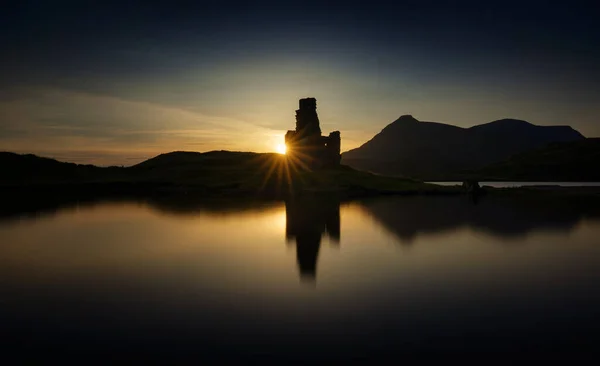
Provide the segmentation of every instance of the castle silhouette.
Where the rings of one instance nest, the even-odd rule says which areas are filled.
[[[318,199],[304,198],[302,199],[286,201],[286,238],[289,243],[295,242],[296,248],[297,261],[301,279],[308,281],[316,281],[316,276],[317,263],[322,237],[329,237],[332,244],[339,244],[340,236],[340,204],[338,200],[334,199]]]
[[[316,110],[316,98],[305,98],[299,100],[299,108],[296,112],[296,129],[287,131],[285,139],[288,157],[299,160],[305,165],[310,168],[332,167],[339,166],[341,159],[340,150],[341,142],[340,131],[331,132],[328,136],[322,136],[319,119]]]

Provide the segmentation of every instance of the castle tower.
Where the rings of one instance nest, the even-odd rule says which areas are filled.
[[[321,131],[318,116],[316,110],[316,98],[305,98],[299,100],[299,108],[296,112],[296,132],[302,136],[321,135]]]
[[[299,100],[299,108],[296,112],[296,129],[293,131],[288,131],[285,136],[285,142],[287,146],[287,155],[295,160],[300,159],[304,165],[312,168],[316,168],[338,166],[341,160],[340,149],[341,140],[339,131],[335,131],[326,136],[321,135],[320,123],[316,109],[316,98],[305,98]]]

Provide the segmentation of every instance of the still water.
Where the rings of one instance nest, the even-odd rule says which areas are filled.
[[[258,361],[343,361],[404,360],[410,357],[465,356],[480,358],[595,358],[600,336],[600,211],[594,207],[548,202],[525,202],[487,196],[476,205],[463,197],[390,197],[346,203],[310,200],[226,206],[173,202],[105,202],[67,206],[33,213],[4,212],[0,224],[0,317],[3,357],[16,357],[23,361],[31,359],[179,361],[183,360]]]
[[[496,188],[512,188],[517,187],[540,186],[549,186],[572,187],[596,187],[600,186],[600,182],[538,182],[516,181],[483,181],[479,182],[480,186],[488,186]],[[440,185],[447,186],[461,185],[463,182],[455,181],[437,181],[435,182],[429,182]]]

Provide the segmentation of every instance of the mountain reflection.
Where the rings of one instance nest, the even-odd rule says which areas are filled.
[[[361,201],[361,206],[365,211],[399,240],[400,244],[407,245],[411,244],[419,234],[444,232],[466,227],[502,239],[507,242],[535,231],[570,232],[583,218],[600,218],[600,209],[592,203],[562,197],[549,199],[506,196],[485,196],[476,205],[465,196],[445,196],[437,197],[427,196],[401,197],[394,199],[377,199]]]
[[[327,236],[330,238],[332,243],[339,243],[340,237],[340,202],[336,200],[298,199],[286,201],[286,237],[289,242],[295,241],[298,265],[300,274],[302,280],[313,281],[316,279],[316,270],[319,251],[322,237]]]
[[[400,245],[411,245],[420,234],[442,233],[463,228],[468,228],[500,239],[507,244],[519,242],[518,238],[535,231],[551,231],[557,233],[568,233],[584,219],[600,219],[600,209],[596,201],[562,195],[556,196],[544,195],[488,194],[475,204],[465,196],[436,196],[384,197],[355,201],[362,211],[395,236]],[[169,196],[141,199],[123,197],[116,199],[97,197],[39,195],[6,199],[0,207],[0,224],[9,225],[12,220],[30,219],[34,220],[42,216],[60,215],[61,211],[79,207],[88,207],[109,202],[136,202],[161,214],[173,216],[190,216],[205,214],[214,216],[252,214],[261,215],[267,210],[281,208],[282,202],[219,200],[208,201],[202,198]],[[285,201],[285,237],[289,243],[295,243],[298,268],[301,280],[316,281],[318,258],[322,239],[328,237],[331,244],[340,243],[340,201],[333,199],[302,198]]]

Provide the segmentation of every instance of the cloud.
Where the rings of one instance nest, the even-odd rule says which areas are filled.
[[[207,115],[198,112],[161,104],[127,100],[109,96],[55,89],[39,89],[22,93],[20,98],[12,98],[0,100],[0,150],[36,153],[82,163],[97,162],[104,164],[132,164],[131,157],[142,159],[161,153],[176,150],[198,150],[205,151],[217,149],[240,150],[259,150],[268,151],[272,147],[267,145],[278,131],[258,126],[239,119]]]

